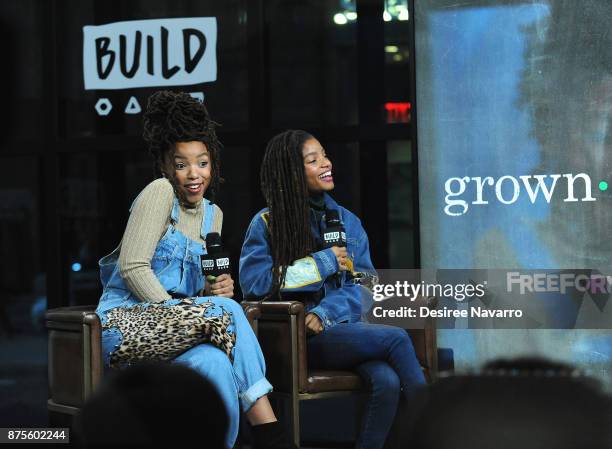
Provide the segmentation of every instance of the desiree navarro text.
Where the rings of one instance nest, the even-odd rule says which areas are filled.
[[[439,310],[422,307],[414,308],[406,306],[390,309],[384,309],[381,305],[373,308],[373,316],[377,318],[469,318],[523,318],[523,311],[519,309],[489,309],[481,307],[470,307],[469,310],[465,309],[459,310],[445,307]]]

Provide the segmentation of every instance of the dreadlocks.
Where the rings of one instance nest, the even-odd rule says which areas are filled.
[[[261,188],[269,210],[269,217],[268,221],[271,251],[273,260],[273,277],[272,288],[267,297],[276,296],[284,282],[286,273],[286,268],[297,259],[304,257],[316,249],[316,243],[311,231],[309,217],[309,193],[304,172],[302,149],[305,142],[313,137],[304,131],[298,130],[288,130],[272,138],[267,146],[260,171],[261,183]]]
[[[183,194],[177,186],[173,161],[173,152],[177,142],[199,141],[205,144],[210,155],[211,163],[211,182],[207,191],[209,199],[213,201],[222,181],[220,169],[220,151],[221,145],[216,135],[215,129],[218,124],[212,121],[206,108],[202,103],[183,92],[159,91],[150,96],[144,118],[143,138],[147,142],[149,150],[154,160],[154,168],[156,176],[166,176],[174,187],[175,192],[183,204],[188,206]]]

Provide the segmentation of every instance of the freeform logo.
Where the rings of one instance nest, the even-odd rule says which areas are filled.
[[[532,293],[536,292],[541,293],[557,292],[563,294],[572,289],[582,292],[588,292],[592,294],[608,294],[612,293],[612,276],[598,273],[589,274],[581,273],[555,273],[537,272],[533,273],[507,272],[507,292],[514,292],[514,287],[518,287],[522,296],[527,292]]]
[[[485,205],[494,200],[507,205],[515,203],[519,198],[522,192],[526,192],[533,205],[541,196],[546,203],[550,203],[559,180],[563,178],[567,185],[567,195],[563,200],[564,202],[597,201],[592,195],[591,177],[585,173],[572,174],[524,175],[517,178],[509,175],[503,176],[495,181],[493,177],[453,177],[446,180],[445,185],[445,203],[444,212],[450,216],[461,216],[468,212],[470,205]],[[469,183],[474,183],[475,193],[471,202],[461,197],[465,194]],[[581,199],[575,196],[575,182],[579,179],[584,187],[584,194]],[[600,184],[600,190],[605,190],[602,186],[604,182]]]
[[[214,260],[208,259],[204,259],[206,260],[202,260],[202,268],[206,269],[210,269],[214,268]]]

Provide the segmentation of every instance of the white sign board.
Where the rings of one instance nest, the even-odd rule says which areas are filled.
[[[83,67],[85,90],[110,90],[146,87],[192,85],[216,80],[217,74],[216,48],[217,32],[217,22],[215,17],[197,17],[192,18],[158,19],[116,22],[104,25],[83,27]]]

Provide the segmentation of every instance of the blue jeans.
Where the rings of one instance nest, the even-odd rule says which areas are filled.
[[[390,326],[361,323],[340,323],[308,339],[308,363],[310,367],[322,369],[355,369],[363,379],[369,392],[356,448],[371,449],[382,448],[396,413],[401,387],[401,392],[407,400],[411,399],[418,388],[425,384],[425,379],[410,338],[405,330]]]
[[[223,309],[232,314],[232,323],[228,328],[229,332],[236,332],[236,341],[233,350],[234,359],[233,364],[223,351],[209,343],[199,344],[176,357],[173,362],[182,364],[193,369],[204,377],[216,387],[226,407],[229,419],[229,427],[226,439],[226,448],[232,448],[236,439],[239,428],[240,410],[247,412],[259,398],[271,392],[272,387],[265,377],[265,361],[256,337],[240,305],[234,300],[221,297],[201,297],[196,299],[196,303],[208,301],[212,302],[216,305],[207,310],[207,315],[218,316]],[[110,354],[121,342],[122,336],[115,328],[104,330],[102,337],[105,365],[108,366]],[[168,300],[166,304],[171,305],[179,300]],[[206,408],[206,403],[201,405]]]

